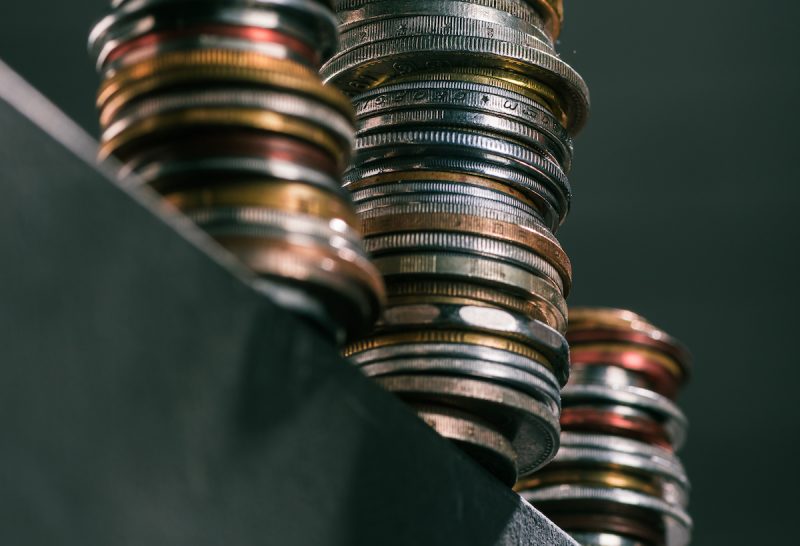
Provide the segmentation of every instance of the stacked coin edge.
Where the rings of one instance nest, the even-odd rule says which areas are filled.
[[[522,478],[514,488],[584,546],[685,546],[690,541],[692,522],[687,510],[690,484],[683,466],[675,453],[685,442],[687,425],[686,418],[674,402],[680,388],[689,378],[691,358],[682,344],[638,314],[625,310],[605,308],[571,308],[567,337],[571,344],[573,373],[570,384],[563,392],[561,449],[552,463],[535,474]]]

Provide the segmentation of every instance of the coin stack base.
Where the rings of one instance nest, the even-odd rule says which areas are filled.
[[[111,13],[97,24],[90,37],[90,49],[103,80],[97,99],[102,132],[100,158],[114,157],[121,163],[120,178],[128,184],[150,186],[263,278],[257,286],[282,304],[311,319],[337,339],[352,338],[365,332],[377,319],[384,297],[382,281],[362,244],[359,221],[348,193],[341,188],[341,175],[349,160],[354,138],[354,120],[351,102],[335,88],[321,84],[318,67],[335,52],[338,37],[337,22],[329,6],[310,0],[270,2],[155,0],[116,0]]]
[[[562,392],[561,449],[552,462],[537,473],[522,478],[514,488],[584,546],[683,546],[689,543],[692,523],[687,511],[690,484],[683,466],[674,453],[685,441],[687,421],[673,400],[689,375],[689,355],[680,343],[639,315],[628,311],[600,308],[572,308],[567,336],[571,344],[573,373],[569,386]]]
[[[554,234],[570,210],[571,190],[566,174],[572,164],[573,138],[585,122],[589,105],[588,92],[582,78],[556,55],[554,44],[563,16],[560,0],[410,0],[397,3],[383,0],[339,0],[334,3],[342,34],[339,51],[322,67],[323,78],[351,97],[357,114],[356,144],[353,162],[344,175],[344,185],[353,195],[365,238],[365,246],[387,285],[388,307],[371,335],[348,346],[344,354],[366,374],[413,406],[429,425],[459,446],[507,484],[544,465],[554,456],[559,443],[560,390],[569,376],[565,298],[573,281],[570,261]]]

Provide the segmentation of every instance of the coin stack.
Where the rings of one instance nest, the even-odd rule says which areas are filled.
[[[513,485],[519,473],[527,474],[548,462],[557,451],[559,438],[560,390],[569,375],[565,299],[571,284],[571,265],[554,234],[569,210],[571,191],[566,175],[572,159],[572,137],[582,127],[588,112],[588,90],[579,75],[556,55],[554,44],[562,19],[561,0],[337,0],[335,5],[342,33],[340,49],[322,68],[323,78],[351,96],[356,109],[357,127],[354,160],[343,181],[353,195],[368,249],[387,285],[388,307],[371,335],[348,346],[344,353],[370,377],[414,406],[421,417],[442,435],[455,442],[503,481]]]
[[[132,184],[148,184],[260,275],[258,285],[278,301],[310,318],[340,339],[357,335],[372,326],[380,312],[384,291],[379,273],[368,260],[350,195],[341,186],[341,175],[349,160],[354,136],[354,121],[351,101],[335,88],[323,85],[318,72],[320,65],[335,52],[338,40],[337,21],[329,5],[312,0],[114,0],[111,11],[92,31],[89,46],[103,80],[97,98],[102,132],[101,159],[114,155],[121,163],[120,177]]]
[[[684,442],[687,426],[686,419],[674,402],[679,388],[688,379],[690,358],[680,343],[642,317],[629,311],[600,308],[571,308],[567,337],[571,345],[573,375],[563,393],[561,449],[553,462],[533,476],[522,478],[514,488],[585,546],[681,546],[689,543],[692,523],[687,513],[689,483],[684,468],[674,453]]]

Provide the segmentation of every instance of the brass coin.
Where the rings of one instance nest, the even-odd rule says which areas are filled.
[[[349,205],[333,194],[305,184],[275,180],[263,180],[219,185],[178,191],[165,195],[165,199],[181,210],[187,210],[200,207],[233,206],[250,206],[265,207],[295,213],[307,214],[327,219],[339,218],[355,229],[359,229],[359,220]]]
[[[323,149],[334,159],[339,162],[339,167],[343,169],[349,159],[349,153],[328,132],[312,124],[284,115],[269,111],[258,109],[195,108],[166,113],[144,119],[134,124],[113,138],[101,144],[99,155],[100,159],[105,159],[124,147],[137,140],[148,137],[161,131],[171,131],[183,129],[189,129],[193,126],[214,125],[242,127],[289,135],[316,145]]]
[[[539,231],[528,227],[506,222],[469,215],[448,213],[434,214],[395,214],[364,219],[362,223],[363,232],[365,236],[403,231],[453,231],[475,234],[511,242],[530,249],[544,257],[559,273],[563,281],[565,297],[569,292],[572,279],[571,264],[568,257],[554,237],[543,229]]]
[[[660,488],[653,481],[626,473],[607,470],[592,470],[581,468],[564,468],[552,469],[548,467],[533,475],[517,482],[513,489],[519,491],[551,485],[570,484],[597,485],[607,487],[620,488],[633,490],[659,497],[661,496]]]
[[[352,343],[344,348],[342,356],[347,357],[366,350],[394,345],[413,343],[448,343],[477,345],[507,351],[527,358],[545,366],[552,371],[554,370],[548,359],[541,353],[527,345],[514,340],[495,335],[476,332],[452,330],[409,330],[411,331],[396,332],[380,334]]]
[[[666,354],[656,350],[631,344],[619,343],[573,343],[572,347],[576,352],[581,350],[610,353],[634,353],[651,360],[659,363],[673,375],[678,378],[682,378],[685,374],[680,364],[675,360]]]
[[[502,291],[467,282],[427,280],[409,280],[407,281],[391,281],[387,283],[387,296],[397,303],[419,302],[423,297],[426,302],[433,303],[436,298],[458,298],[487,303],[514,311],[524,315],[539,319],[562,333],[566,325],[565,317],[566,305],[563,298],[555,290],[548,294],[538,293],[536,298],[525,299],[509,295]],[[540,319],[537,315],[541,315],[545,320]]]
[[[269,61],[255,67],[235,64],[203,63],[169,66],[168,71],[152,61],[162,58],[157,57],[132,66],[125,72],[105,81],[98,92],[97,106],[101,111],[101,123],[107,124],[124,104],[138,97],[162,88],[173,86],[191,84],[200,81],[238,82],[259,85],[302,94],[313,97],[334,108],[352,121],[354,117],[353,107],[349,99],[334,87],[322,84],[316,73],[299,64],[289,61],[264,57]],[[300,68],[290,68],[284,71],[283,67],[295,65]],[[207,53],[215,53],[212,49]]]

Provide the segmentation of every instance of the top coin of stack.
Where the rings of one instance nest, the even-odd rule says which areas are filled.
[[[673,400],[689,375],[689,355],[680,343],[639,315],[625,310],[598,308],[572,308],[567,337],[571,343],[573,373],[569,385],[563,392],[562,447],[552,463],[535,475],[521,479],[515,488],[585,546],[621,545],[682,546],[689,542],[691,520],[687,513],[689,482],[681,463],[674,453],[685,441],[687,422]]]
[[[342,34],[339,52],[322,67],[323,77],[353,98],[357,123],[355,158],[344,178],[362,222],[366,246],[387,284],[389,307],[371,336],[349,346],[345,353],[369,375],[419,409],[420,415],[440,433],[456,442],[508,484],[549,461],[558,447],[559,390],[569,375],[565,297],[572,283],[570,262],[554,234],[569,210],[571,191],[566,175],[572,160],[572,136],[583,126],[588,112],[588,90],[579,75],[556,55],[553,44],[562,23],[561,0],[338,0],[335,4]]]
[[[349,160],[353,139],[353,111],[349,100],[334,88],[321,84],[317,69],[336,49],[338,33],[331,8],[314,0],[114,0],[111,13],[97,24],[90,37],[90,50],[104,79],[97,97],[102,132],[101,159],[114,155],[122,164],[120,177],[149,184],[254,270],[264,279],[259,285],[284,304],[312,318],[339,337],[354,336],[374,324],[384,298],[381,277],[367,259],[360,236],[360,227],[348,194],[341,189],[340,177]]]

